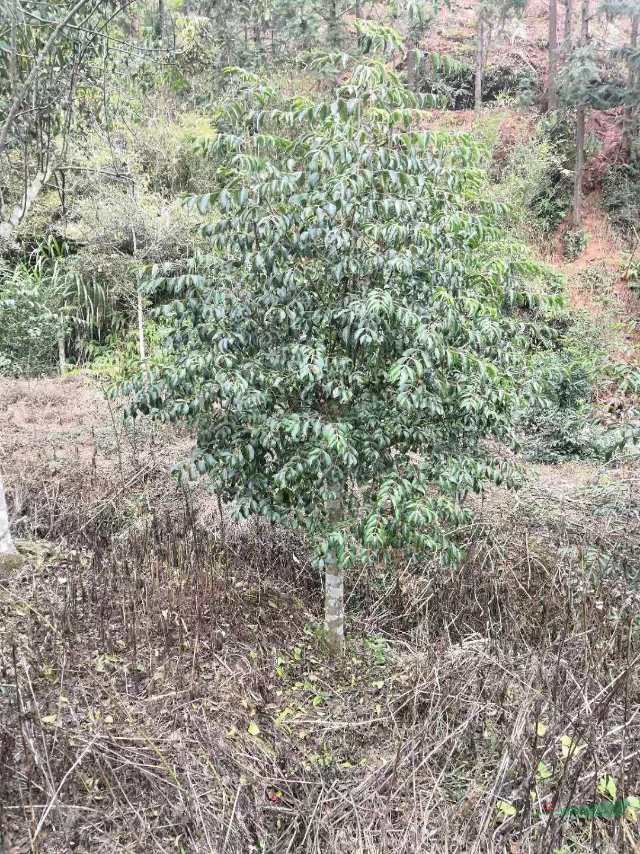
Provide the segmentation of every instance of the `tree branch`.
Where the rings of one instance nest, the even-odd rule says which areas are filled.
[[[15,95],[8,113],[0,132],[0,155],[6,149],[9,130],[22,102],[35,79],[44,60],[55,43],[60,33],[64,28],[89,0],[78,0],[66,16],[58,23],[41,50],[24,82]]]

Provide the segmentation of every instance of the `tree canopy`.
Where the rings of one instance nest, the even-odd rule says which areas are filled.
[[[212,255],[185,274],[167,277],[158,268],[147,286],[172,332],[166,341],[172,357],[165,369],[136,384],[133,410],[197,426],[197,449],[186,473],[208,475],[216,491],[246,515],[257,514],[286,525],[303,528],[311,537],[318,566],[377,560],[389,547],[439,552],[449,562],[460,557],[454,531],[466,518],[464,498],[488,481],[501,482],[509,473],[494,444],[508,439],[515,395],[514,366],[526,349],[527,323],[520,309],[534,301],[521,286],[531,267],[498,253],[500,206],[483,198],[479,147],[469,136],[415,129],[423,104],[379,58],[364,57],[331,102],[317,104],[299,97],[280,103],[251,76],[238,71],[247,87],[243,98],[226,109],[225,130],[206,146],[209,155],[233,164],[227,189],[190,199],[208,220],[203,229],[211,242]],[[369,34],[387,44],[390,34],[377,28]]]

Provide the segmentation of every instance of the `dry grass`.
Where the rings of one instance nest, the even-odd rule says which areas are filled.
[[[369,570],[349,580],[349,654],[335,667],[327,658],[319,629],[320,587],[299,543],[265,526],[220,531],[199,521],[189,503],[165,517],[148,513],[108,540],[100,522],[72,534],[79,548],[31,545],[28,562],[0,586],[0,820],[6,852],[314,852],[467,852],[636,851],[640,837],[637,817],[588,819],[541,813],[543,802],[560,807],[603,800],[596,786],[606,773],[616,779],[618,798],[640,793],[640,588],[640,491],[637,471],[612,470],[581,479],[573,489],[547,471],[516,498],[497,494],[488,502],[467,537],[470,547],[467,564],[456,572],[412,564]],[[568,736],[578,749],[564,756],[561,738]]]

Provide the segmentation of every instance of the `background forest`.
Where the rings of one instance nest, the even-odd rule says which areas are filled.
[[[152,0],[0,0],[0,854],[32,852],[522,852],[640,851],[640,61],[638,0],[388,0]]]

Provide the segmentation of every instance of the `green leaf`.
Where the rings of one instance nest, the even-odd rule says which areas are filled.
[[[566,759],[570,758],[574,758],[587,748],[587,744],[575,742],[569,735],[563,735],[560,739],[562,756]]]
[[[543,781],[552,778],[552,772],[548,765],[541,760],[538,764],[536,772],[536,780]]]
[[[516,807],[508,801],[500,800],[496,802],[496,808],[500,816],[503,821],[516,815],[517,811]]]
[[[616,800],[617,788],[614,778],[607,774],[599,779],[597,786],[598,791],[601,795],[609,797],[612,800]]]

